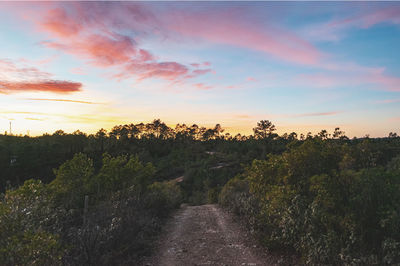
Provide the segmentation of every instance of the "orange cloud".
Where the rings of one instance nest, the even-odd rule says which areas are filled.
[[[83,84],[76,82],[63,81],[51,80],[48,81],[24,82],[0,81],[0,93],[7,93],[5,94],[11,93],[31,91],[42,92],[49,92],[63,94],[80,91]]]
[[[25,100],[42,101],[46,101],[63,102],[75,103],[86,104],[100,104],[98,103],[86,101],[75,100],[61,99],[53,99],[37,98],[28,98]]]
[[[0,92],[5,94],[29,91],[39,91],[57,93],[62,94],[80,91],[82,86],[82,84],[78,82],[65,81],[61,80],[56,80],[52,78],[53,75],[47,72],[41,71],[37,68],[24,65],[19,66],[10,60],[4,59],[0,59]]]

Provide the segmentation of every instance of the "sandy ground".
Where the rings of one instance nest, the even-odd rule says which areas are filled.
[[[155,266],[179,266],[202,265],[227,265],[232,266],[241,265],[288,265],[282,257],[273,256],[263,249],[257,246],[256,241],[239,225],[234,222],[231,216],[216,205],[204,205],[200,206],[183,206],[168,222],[160,239],[155,254],[150,258],[145,259],[142,265]]]

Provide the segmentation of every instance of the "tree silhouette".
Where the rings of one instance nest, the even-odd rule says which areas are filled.
[[[272,122],[268,120],[262,120],[258,122],[256,127],[254,129],[253,127],[254,137],[257,139],[265,139],[270,137],[273,136],[273,133],[276,129]]]

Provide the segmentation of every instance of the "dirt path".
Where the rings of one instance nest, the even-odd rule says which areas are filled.
[[[160,238],[158,250],[153,257],[146,260],[144,265],[165,266],[215,265],[227,265],[231,266],[240,265],[277,265],[278,259],[268,255],[257,248],[255,243],[248,234],[238,225],[234,222],[230,216],[215,205],[203,205],[201,206],[186,206],[181,208],[166,226],[164,236]]]

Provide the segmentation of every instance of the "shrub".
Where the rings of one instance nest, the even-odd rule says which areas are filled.
[[[106,153],[103,157],[103,165],[98,174],[95,173],[92,160],[81,152],[55,170],[56,177],[50,184],[46,185],[36,180],[29,180],[16,190],[6,192],[0,204],[0,265],[87,265],[134,264],[138,258],[151,250],[150,246],[159,231],[163,221],[173,209],[179,207],[182,198],[180,187],[174,182],[153,182],[155,170],[151,164],[144,165],[135,157],[118,156],[112,157]],[[85,195],[89,196],[89,208],[84,210],[84,201]]]
[[[24,185],[17,189],[12,191],[7,191],[0,205],[0,265],[53,265],[60,264],[62,256],[64,252],[58,235],[48,231],[56,222],[49,200],[48,191],[45,186],[41,181],[33,180],[26,180]]]
[[[251,224],[266,245],[271,248],[287,248],[296,250],[302,257],[304,263],[313,265],[324,264],[393,264],[400,263],[399,249],[400,237],[400,171],[397,156],[385,167],[365,163],[371,167],[351,169],[344,167],[342,157],[352,161],[344,151],[336,144],[312,139],[279,155],[270,155],[267,160],[255,160],[246,170],[241,179],[237,177],[229,181],[223,188],[220,195],[220,203],[242,217],[247,222]],[[368,157],[369,162],[373,162],[374,158]]]

